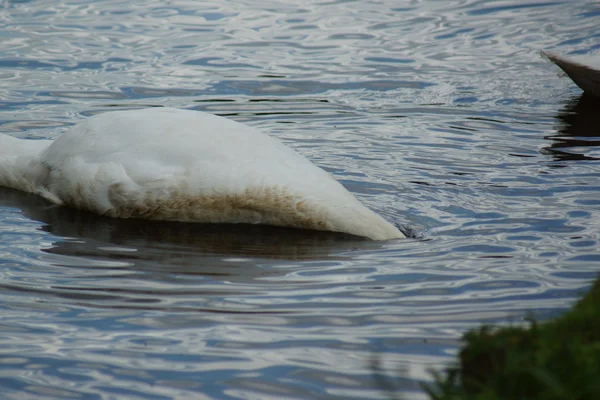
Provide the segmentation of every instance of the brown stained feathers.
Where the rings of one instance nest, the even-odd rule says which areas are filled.
[[[126,190],[123,184],[110,185],[108,196],[112,207],[102,214],[110,217],[123,218],[136,218],[206,223],[257,223],[317,230],[340,231],[327,218],[325,210],[307,200],[293,194],[284,188],[277,187],[249,189],[237,194],[221,194],[215,193],[191,195],[186,190],[178,189],[157,192],[145,191],[136,193]],[[67,201],[69,205],[79,208],[89,208],[82,197],[77,199],[72,198]]]

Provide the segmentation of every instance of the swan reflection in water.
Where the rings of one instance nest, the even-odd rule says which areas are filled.
[[[571,99],[555,118],[558,120],[558,132],[545,138],[553,142],[542,149],[542,153],[552,155],[555,160],[560,161],[591,160],[596,160],[600,159],[600,128],[600,98],[594,97],[583,93],[581,96]]]
[[[58,237],[51,247],[42,251],[53,254],[74,257],[76,263],[92,265],[96,262],[118,263],[134,269],[217,276],[248,275],[258,276],[285,273],[257,268],[257,264],[282,264],[271,260],[319,260],[327,262],[346,259],[353,250],[381,248],[382,244],[346,234],[255,225],[229,224],[201,224],[108,218],[66,207],[54,206],[37,196],[10,189],[0,188],[0,207],[17,208],[25,217],[43,223],[41,229]]]

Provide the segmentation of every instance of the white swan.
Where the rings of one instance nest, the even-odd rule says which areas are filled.
[[[398,229],[362,204],[330,175],[275,139],[243,124],[203,112],[168,108],[150,108],[141,110],[108,112],[92,117],[74,127],[55,140],[24,140],[0,134],[0,185],[38,194],[55,204],[70,206],[117,218],[137,218],[209,223],[254,223],[341,232],[379,240],[405,237]]]

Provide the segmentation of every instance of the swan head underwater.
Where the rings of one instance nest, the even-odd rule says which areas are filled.
[[[91,117],[67,131],[55,140],[26,140],[0,134],[0,185],[38,194],[55,204],[71,206],[114,218],[133,218],[204,223],[240,223],[261,224],[346,233],[375,240],[385,240],[406,237],[396,227],[363,205],[332,176],[274,138],[246,125],[204,112],[169,108],[150,108],[146,109],[108,112]]]

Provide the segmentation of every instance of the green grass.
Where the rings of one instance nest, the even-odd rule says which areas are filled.
[[[424,387],[432,400],[576,400],[600,399],[600,279],[597,279],[588,293],[568,313],[553,321],[541,324],[532,322],[530,327],[510,327],[496,329],[486,326],[464,335],[465,345],[459,355],[459,365],[447,369],[446,373],[436,375],[435,383]]]

